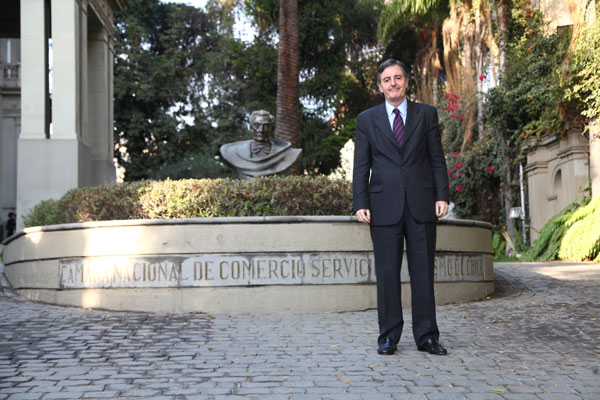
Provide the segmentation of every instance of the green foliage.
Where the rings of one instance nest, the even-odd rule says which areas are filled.
[[[354,133],[345,129],[358,115],[380,97],[374,93],[376,69],[379,59],[365,51],[377,45],[376,34],[378,16],[383,5],[382,0],[299,0],[300,94],[303,111],[300,141],[303,151],[300,161],[301,166],[308,174],[328,174],[339,165],[339,152],[349,138],[353,137]],[[279,9],[279,0],[245,0],[246,10],[256,23],[260,37],[269,37],[277,32]]]
[[[119,162],[126,170],[126,180],[133,180],[146,178],[166,164],[176,162],[188,150],[198,151],[203,148],[210,131],[203,124],[189,125],[185,121],[200,107],[194,94],[203,90],[203,81],[196,78],[204,73],[205,54],[216,46],[215,21],[199,9],[185,5],[163,4],[157,1],[131,0],[123,11],[116,14],[117,39],[115,43],[115,136],[116,156]]]
[[[563,258],[560,254],[565,236],[575,222],[585,220],[588,216],[592,216],[592,219],[596,218],[594,212],[598,208],[598,203],[596,200],[590,208],[586,207],[589,198],[585,198],[582,202],[581,206],[576,202],[569,205],[557,215],[550,219],[539,232],[539,237],[528,251],[522,257],[522,261],[550,261]],[[581,231],[579,226],[576,231],[584,236],[578,237],[575,241],[580,240],[585,237],[593,237],[597,238],[597,232],[591,231],[585,233]],[[565,244],[565,249],[562,254],[566,255],[573,246],[574,237],[570,235],[570,239]],[[590,239],[585,241],[589,243]]]
[[[504,196],[514,197],[508,200],[514,205],[518,200],[518,165],[524,158],[521,144],[528,136],[561,133],[565,130],[558,110],[563,94],[560,75],[570,38],[569,31],[549,35],[543,16],[538,12],[530,12],[517,1],[513,4],[511,22],[506,35],[506,59],[504,77],[497,86],[488,91],[485,98],[484,113],[485,130],[471,132],[473,140],[463,145],[465,111],[475,100],[468,98],[463,99],[452,93],[446,93],[441,103],[440,118],[445,151],[453,156],[447,158],[451,185],[451,201],[455,201],[457,213],[465,218],[482,219],[499,227],[506,224]]]
[[[462,218],[481,220],[489,222],[495,225],[499,223],[502,210],[502,197],[498,194],[502,179],[501,173],[503,166],[499,157],[498,144],[494,137],[486,138],[478,141],[470,146],[467,151],[461,153],[463,130],[462,122],[465,101],[461,100],[456,94],[446,93],[442,102],[442,106],[439,111],[443,142],[447,157],[448,176],[450,185],[450,200],[455,203],[455,212]]]
[[[35,226],[39,226],[50,225],[59,223],[58,214],[58,201],[51,199],[47,199],[49,200],[44,200],[37,204],[32,208],[28,214],[23,217],[23,222],[26,227]]]
[[[156,170],[149,173],[150,179],[156,180],[173,179],[175,180],[189,178],[194,178],[198,179],[207,178],[233,177],[233,171],[222,163],[219,158],[210,154],[202,153],[195,153],[190,151],[183,155],[181,159],[172,163],[165,164]]]
[[[406,27],[413,26],[422,27],[423,25],[432,24],[440,27],[444,19],[448,16],[449,10],[449,0],[393,0],[388,2],[381,13],[378,28],[378,37],[381,43],[388,41],[397,34],[399,30]]]
[[[501,232],[495,231],[492,237],[492,245],[494,257],[494,260],[498,260],[503,258],[505,255],[506,246],[506,242],[502,236]]]
[[[187,179],[189,180],[171,180],[150,182],[139,189],[134,201],[139,202],[136,206],[140,209],[140,214],[145,218],[177,218],[206,217],[213,216],[214,212],[212,205],[212,200],[217,188],[221,185],[222,180],[203,179],[199,180]]]
[[[274,114],[277,88],[277,27],[279,0],[251,0],[246,3],[247,12],[255,20],[258,36],[247,42],[234,37],[235,2],[208,1],[203,10],[182,4],[162,3],[157,0],[130,0],[124,10],[115,15],[117,34],[115,51],[115,153],[128,181],[143,179],[227,177],[233,175],[230,168],[214,161],[221,144],[250,138],[247,117],[253,110],[264,109]],[[300,0],[301,94],[304,106],[301,142],[304,147],[300,163],[311,173],[328,173],[339,165],[339,151],[349,136],[343,130],[343,120],[353,118],[371,102],[376,60],[364,55],[363,49],[376,46],[376,24],[382,2],[378,0],[352,0],[334,1]],[[333,122],[325,122],[333,116]]]
[[[185,218],[242,216],[337,215],[352,215],[351,184],[344,180],[331,180],[323,176],[312,177],[308,176],[273,176],[258,178],[250,182],[236,179],[198,179],[150,181],[105,185],[96,187],[73,189],[59,200],[48,200],[36,205],[24,219],[26,226],[92,221],[150,218]]]
[[[58,217],[59,223],[70,223],[102,220],[135,219],[142,218],[143,216],[136,204],[136,197],[139,189],[147,184],[143,181],[139,181],[126,184],[118,183],[73,189],[66,193],[58,202]]]
[[[491,90],[488,96],[486,113],[488,124],[511,134],[505,134],[505,139],[522,138],[533,135],[563,133],[563,121],[560,116],[559,105],[563,97],[560,74],[562,65],[567,53],[570,37],[570,31],[559,31],[555,34],[548,34],[543,15],[539,12],[531,13],[519,8],[513,8],[511,36],[506,55],[505,77],[499,86]]]
[[[568,228],[561,242],[558,258],[565,260],[577,261],[594,260],[600,253],[600,197],[596,196],[586,205],[579,208],[573,213],[565,224]]]
[[[570,61],[569,65],[571,73],[565,95],[566,100],[576,100],[583,109],[582,114],[588,118],[597,118],[600,114],[600,19],[597,17],[593,24],[585,27],[577,39]]]

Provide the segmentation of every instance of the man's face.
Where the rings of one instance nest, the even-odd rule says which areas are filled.
[[[386,68],[381,74],[381,80],[378,84],[379,88],[386,100],[388,102],[394,106],[400,105],[405,99],[408,86],[408,81],[402,69],[398,65],[393,65]]]
[[[271,120],[268,116],[264,115],[258,115],[252,123],[251,122],[251,126],[253,133],[253,139],[258,142],[266,142],[270,139],[271,127]]]

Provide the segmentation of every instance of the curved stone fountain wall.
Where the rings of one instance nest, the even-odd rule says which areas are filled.
[[[29,299],[55,304],[116,310],[229,313],[234,312],[304,312],[361,310],[376,307],[375,268],[368,226],[356,222],[355,217],[240,217],[161,220],[140,220],[66,224],[26,229],[5,241],[4,256],[6,278],[15,291]],[[435,287],[437,304],[482,299],[494,291],[491,234],[491,224],[465,220],[441,220],[437,227]],[[402,272],[404,305],[410,305],[409,277],[405,263]]]

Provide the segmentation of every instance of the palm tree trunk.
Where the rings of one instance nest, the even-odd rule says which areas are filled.
[[[497,9],[499,38],[499,78],[499,82],[501,82],[503,78],[505,62],[506,58],[506,47],[508,31],[509,15],[509,0],[499,0]]]
[[[298,0],[280,0],[279,25],[279,32],[277,86],[275,139],[290,141],[295,148],[300,146],[299,136],[301,119],[301,113],[299,97],[299,22]],[[298,174],[299,167],[297,163],[288,170],[293,174]]]
[[[477,135],[480,136],[484,131],[483,100],[484,51],[484,44],[485,28],[481,16],[480,9],[478,8],[475,14],[475,41],[474,46],[476,74],[476,89],[477,113]]]

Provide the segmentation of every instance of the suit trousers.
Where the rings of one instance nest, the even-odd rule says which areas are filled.
[[[394,344],[399,342],[404,323],[402,310],[400,273],[402,264],[405,239],[408,265],[410,277],[412,310],[412,327],[414,339],[418,347],[431,337],[439,340],[439,331],[437,326],[433,283],[434,271],[434,256],[436,236],[436,222],[421,223],[416,221],[405,202],[402,218],[396,225],[370,226],[374,251],[377,285],[378,318],[380,333],[377,344],[383,344],[388,336]]]

